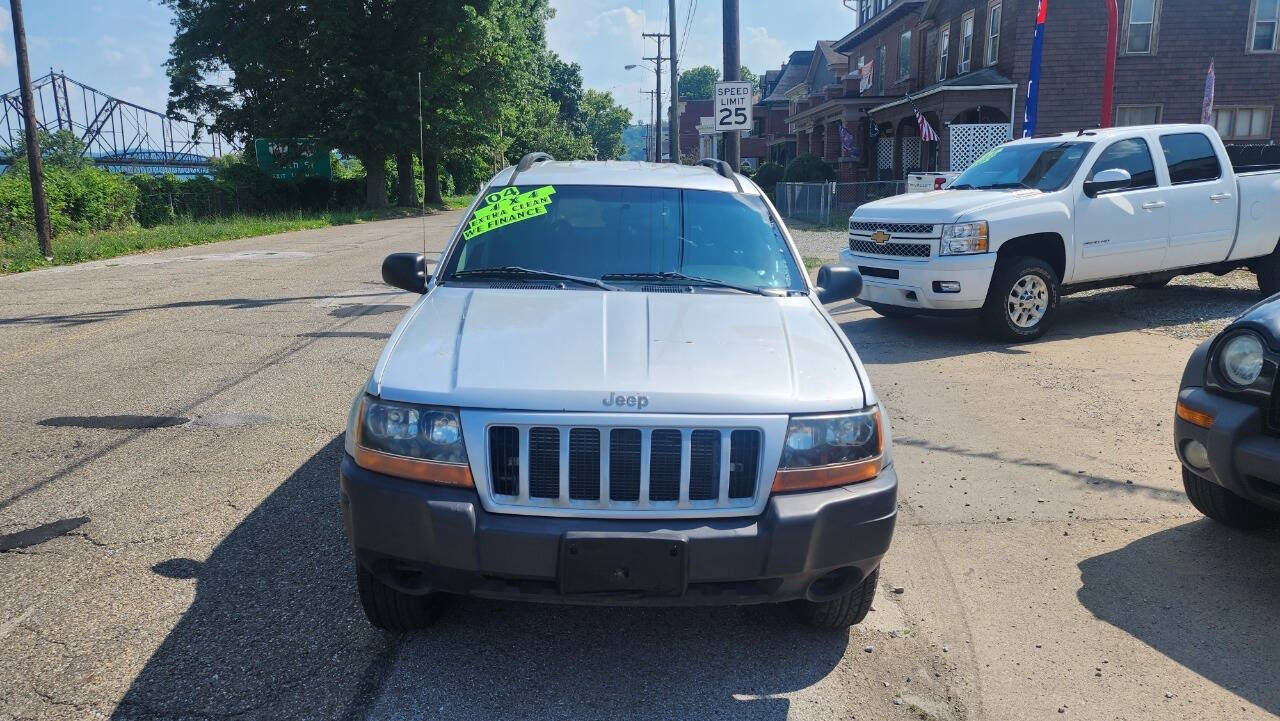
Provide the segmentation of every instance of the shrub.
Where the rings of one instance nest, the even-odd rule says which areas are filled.
[[[835,180],[835,171],[820,158],[811,154],[805,154],[797,157],[787,164],[783,176],[784,182],[822,182]]]
[[[73,170],[53,166],[45,174],[45,187],[53,235],[71,232],[86,232],[124,227],[131,224],[138,193],[126,177],[93,168]],[[0,227],[7,238],[34,231],[34,208],[29,177],[18,173],[7,173],[0,177]]]
[[[785,172],[784,168],[781,164],[772,162],[767,162],[760,165],[756,172],[754,179],[756,183],[768,193],[774,193],[776,184],[782,180]]]

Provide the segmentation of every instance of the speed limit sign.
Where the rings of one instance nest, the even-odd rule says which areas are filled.
[[[714,83],[714,130],[718,132],[751,130],[752,124],[752,83],[748,81],[725,81]]]

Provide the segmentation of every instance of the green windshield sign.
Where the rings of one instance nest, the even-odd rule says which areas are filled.
[[[255,143],[255,153],[259,169],[279,179],[289,180],[306,177],[331,177],[331,169],[330,154],[327,148],[320,147],[319,140],[312,138],[256,138]]]
[[[476,236],[513,223],[546,214],[547,208],[552,202],[552,195],[556,192],[553,186],[548,185],[521,193],[516,187],[507,187],[486,196],[486,204],[476,210],[462,233],[465,240],[469,240]]]

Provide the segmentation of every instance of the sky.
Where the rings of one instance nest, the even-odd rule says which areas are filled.
[[[168,97],[168,81],[163,66],[173,34],[170,11],[153,0],[25,0],[24,9],[33,78],[46,74],[51,67],[99,90],[146,107],[163,111]],[[548,23],[548,45],[564,59],[581,64],[586,87],[612,91],[618,102],[632,109],[636,121],[649,122],[649,99],[639,91],[653,89],[653,74],[642,69],[624,70],[624,66],[654,54],[655,41],[642,39],[641,32],[667,32],[667,0],[551,0],[557,16]],[[836,0],[740,0],[741,54],[743,63],[758,74],[779,67],[792,50],[811,49],[818,39],[836,39],[852,28],[852,13]],[[677,0],[677,28],[683,47],[679,66],[721,65],[721,0]],[[18,88],[9,1],[0,0],[0,94]],[[692,8],[692,17],[686,37],[684,30]],[[669,79],[664,77],[664,94],[669,90]]]

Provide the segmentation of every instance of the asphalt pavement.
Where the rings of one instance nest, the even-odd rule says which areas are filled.
[[[1184,499],[1171,444],[1173,403],[1182,366],[1198,339],[1256,299],[1247,288],[1183,284],[1164,291],[1114,290],[1066,300],[1051,335],[1033,345],[992,345],[968,321],[888,321],[850,303],[835,309],[891,413],[901,487],[899,532],[884,564],[881,593],[866,624],[846,634],[804,630],[782,608],[650,609],[573,608],[458,599],[430,631],[395,636],[374,630],[362,618],[338,508],[337,476],[346,409],[412,297],[380,282],[383,255],[423,247],[423,223],[407,219],[261,237],[0,277],[0,622],[0,719],[316,718],[1133,719],[1253,719],[1280,715],[1280,532],[1232,532],[1200,518]],[[438,252],[459,214],[445,212],[426,219],[426,248]],[[1180,310],[1190,303],[1205,317],[1191,324]]]

